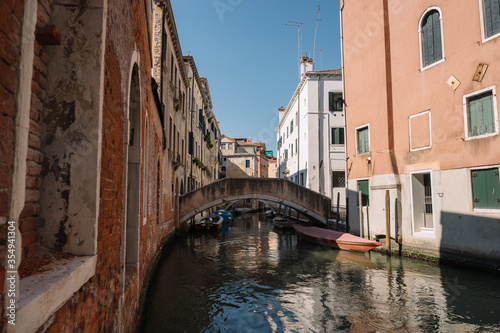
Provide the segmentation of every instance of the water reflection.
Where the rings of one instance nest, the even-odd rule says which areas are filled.
[[[315,245],[298,241],[294,233],[275,233],[271,222],[255,214],[236,218],[233,225],[219,235],[199,234],[180,239],[164,253],[157,273],[151,283],[146,301],[141,331],[148,332],[336,332],[340,331],[365,332],[373,331],[388,332],[442,332],[500,331],[500,289],[498,276],[447,267],[441,267],[397,257],[388,257],[375,253],[356,253],[322,248]]]

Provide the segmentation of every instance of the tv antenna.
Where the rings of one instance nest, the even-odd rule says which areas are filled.
[[[300,79],[300,58],[302,51],[302,39],[303,23],[301,22],[288,21],[289,23],[285,25],[288,26],[293,26],[298,28],[298,55],[297,59],[298,63],[298,69],[299,81]]]
[[[320,16],[320,5],[318,5],[317,13],[316,24],[314,40],[313,49],[313,61],[317,60],[315,59],[316,41],[317,34],[319,22],[322,21],[324,21],[319,18]]]

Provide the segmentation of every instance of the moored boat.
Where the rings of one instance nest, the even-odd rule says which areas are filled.
[[[381,245],[381,243],[363,238],[347,233],[316,227],[308,227],[297,224],[294,224],[293,227],[299,236],[305,240],[318,244],[334,248],[338,248],[344,250],[363,252],[373,249],[376,247]]]
[[[218,209],[214,214],[222,217],[223,218],[223,222],[227,223],[231,222],[233,218],[232,214],[228,211],[223,209]]]
[[[275,228],[282,229],[292,229],[293,227],[293,222],[285,218],[280,216],[275,216],[277,217],[273,218],[273,224]]]
[[[195,221],[194,226],[195,230],[198,231],[218,231],[221,229],[222,225],[223,218],[221,216],[212,214],[207,216],[202,217]]]

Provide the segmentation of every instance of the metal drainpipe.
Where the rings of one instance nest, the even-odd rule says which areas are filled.
[[[323,180],[322,165],[322,138],[321,131],[322,133],[321,120],[320,99],[320,74],[318,74],[318,86],[317,90],[318,98],[317,96],[318,108],[318,157],[319,165],[318,163],[319,181],[319,187],[318,192],[323,195]]]
[[[298,139],[297,142],[297,165],[299,177],[299,182],[301,181],[300,162],[300,135],[301,137],[300,126],[301,119],[300,112],[300,96],[301,92],[300,81],[299,82],[299,89],[297,103],[298,103],[297,122],[298,127],[297,132]],[[304,183],[299,185],[304,186]]]
[[[347,145],[347,119],[345,99],[345,93],[344,58],[343,33],[343,15],[342,15],[344,7],[344,0],[342,2],[340,9],[340,33],[341,45],[340,43],[341,51],[341,64],[342,86],[343,112],[344,114],[344,140],[345,162],[345,191],[346,209],[347,215],[346,228],[346,232],[350,231],[349,230],[348,220],[349,215],[348,210],[349,212],[348,201],[348,166]]]

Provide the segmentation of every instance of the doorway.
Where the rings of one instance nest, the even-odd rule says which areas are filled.
[[[415,233],[429,231],[434,231],[433,203],[431,173],[427,173],[412,174],[411,178],[412,196],[413,222],[413,232]]]

